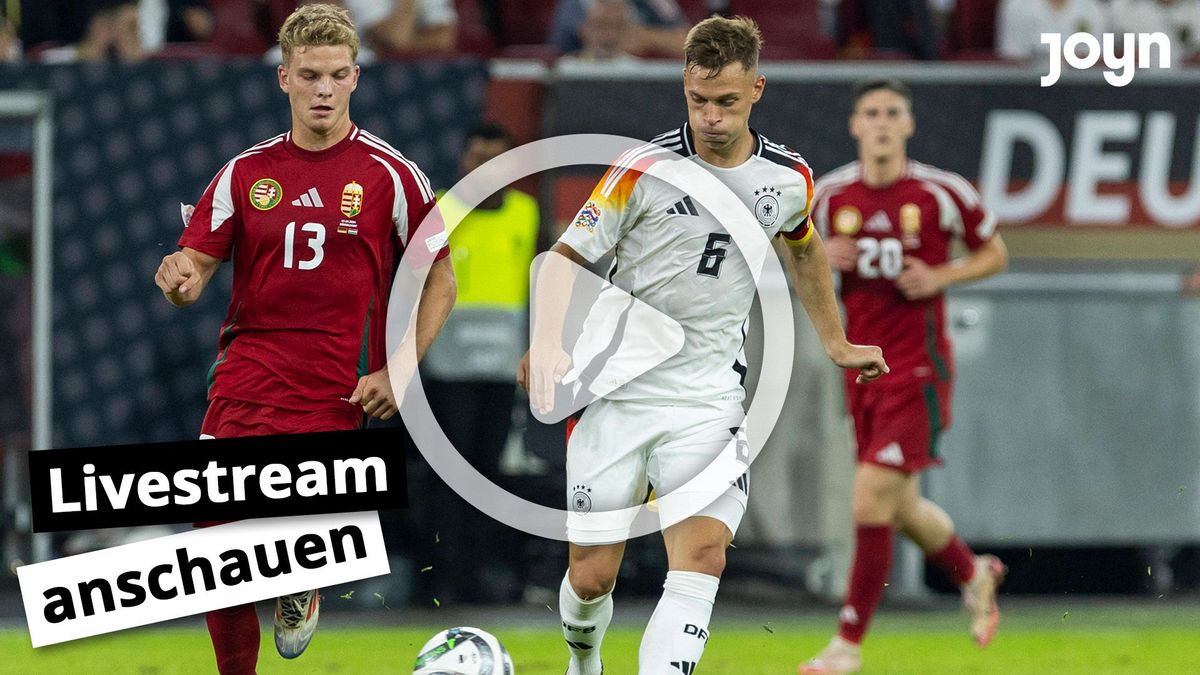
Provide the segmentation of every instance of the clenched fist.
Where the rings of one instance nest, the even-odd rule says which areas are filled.
[[[188,304],[188,292],[192,290],[199,274],[193,260],[183,252],[176,252],[164,257],[156,273],[155,280],[157,285],[172,304],[179,305]]]
[[[166,298],[174,305],[182,307],[194,303],[200,296],[205,285],[220,264],[221,259],[188,248],[181,251],[173,253],[164,257],[155,275],[155,282]]]

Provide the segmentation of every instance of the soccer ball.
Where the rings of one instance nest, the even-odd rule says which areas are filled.
[[[497,638],[483,630],[471,627],[454,627],[433,636],[422,648],[414,666],[413,675],[514,675],[514,669],[511,657]]]

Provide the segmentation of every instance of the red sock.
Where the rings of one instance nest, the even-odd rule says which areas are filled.
[[[259,648],[260,634],[258,619],[254,604],[247,604],[206,612],[206,621],[215,652],[218,672],[222,675],[255,675]]]
[[[845,605],[839,615],[839,637],[855,644],[861,643],[872,615],[879,602],[889,575],[892,562],[892,528],[887,525],[870,525],[856,527],[856,548],[850,576],[850,586]]]
[[[974,554],[960,537],[953,535],[946,547],[936,554],[931,555],[927,558],[944,571],[958,585],[962,585],[970,581],[974,574]]]

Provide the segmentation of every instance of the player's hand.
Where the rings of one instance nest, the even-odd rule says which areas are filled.
[[[852,238],[839,235],[834,235],[823,241],[826,255],[832,268],[842,272],[850,272],[856,268],[858,254],[857,245]]]
[[[200,277],[200,273],[191,257],[180,250],[164,257],[155,275],[156,284],[171,303],[177,305],[186,304],[195,300],[188,295],[193,290]]]
[[[530,353],[528,350],[519,361],[516,372],[516,380],[518,385],[528,393],[529,387],[529,363]]]
[[[941,292],[943,288],[935,270],[919,258],[912,256],[904,256],[902,271],[896,281],[896,285],[907,300],[920,300],[932,297]]]
[[[556,386],[571,368],[571,358],[559,345],[541,346],[534,344],[523,361],[526,365],[526,387],[529,393],[531,407],[542,415],[548,414],[554,407]],[[520,370],[517,375],[520,381]]]
[[[391,385],[387,367],[373,373],[360,377],[356,389],[348,400],[349,403],[362,406],[364,414],[384,420],[391,418],[399,409]]]
[[[844,343],[842,347],[829,355],[834,363],[842,368],[859,370],[859,374],[855,381],[859,384],[864,384],[880,377],[890,371],[883,357],[882,350],[876,346]]]

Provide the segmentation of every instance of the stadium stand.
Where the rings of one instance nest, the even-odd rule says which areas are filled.
[[[832,39],[821,30],[820,13],[821,0],[733,0],[729,9],[730,13],[749,16],[757,20],[764,35],[763,60],[797,60],[830,59],[836,57],[836,48]]]

